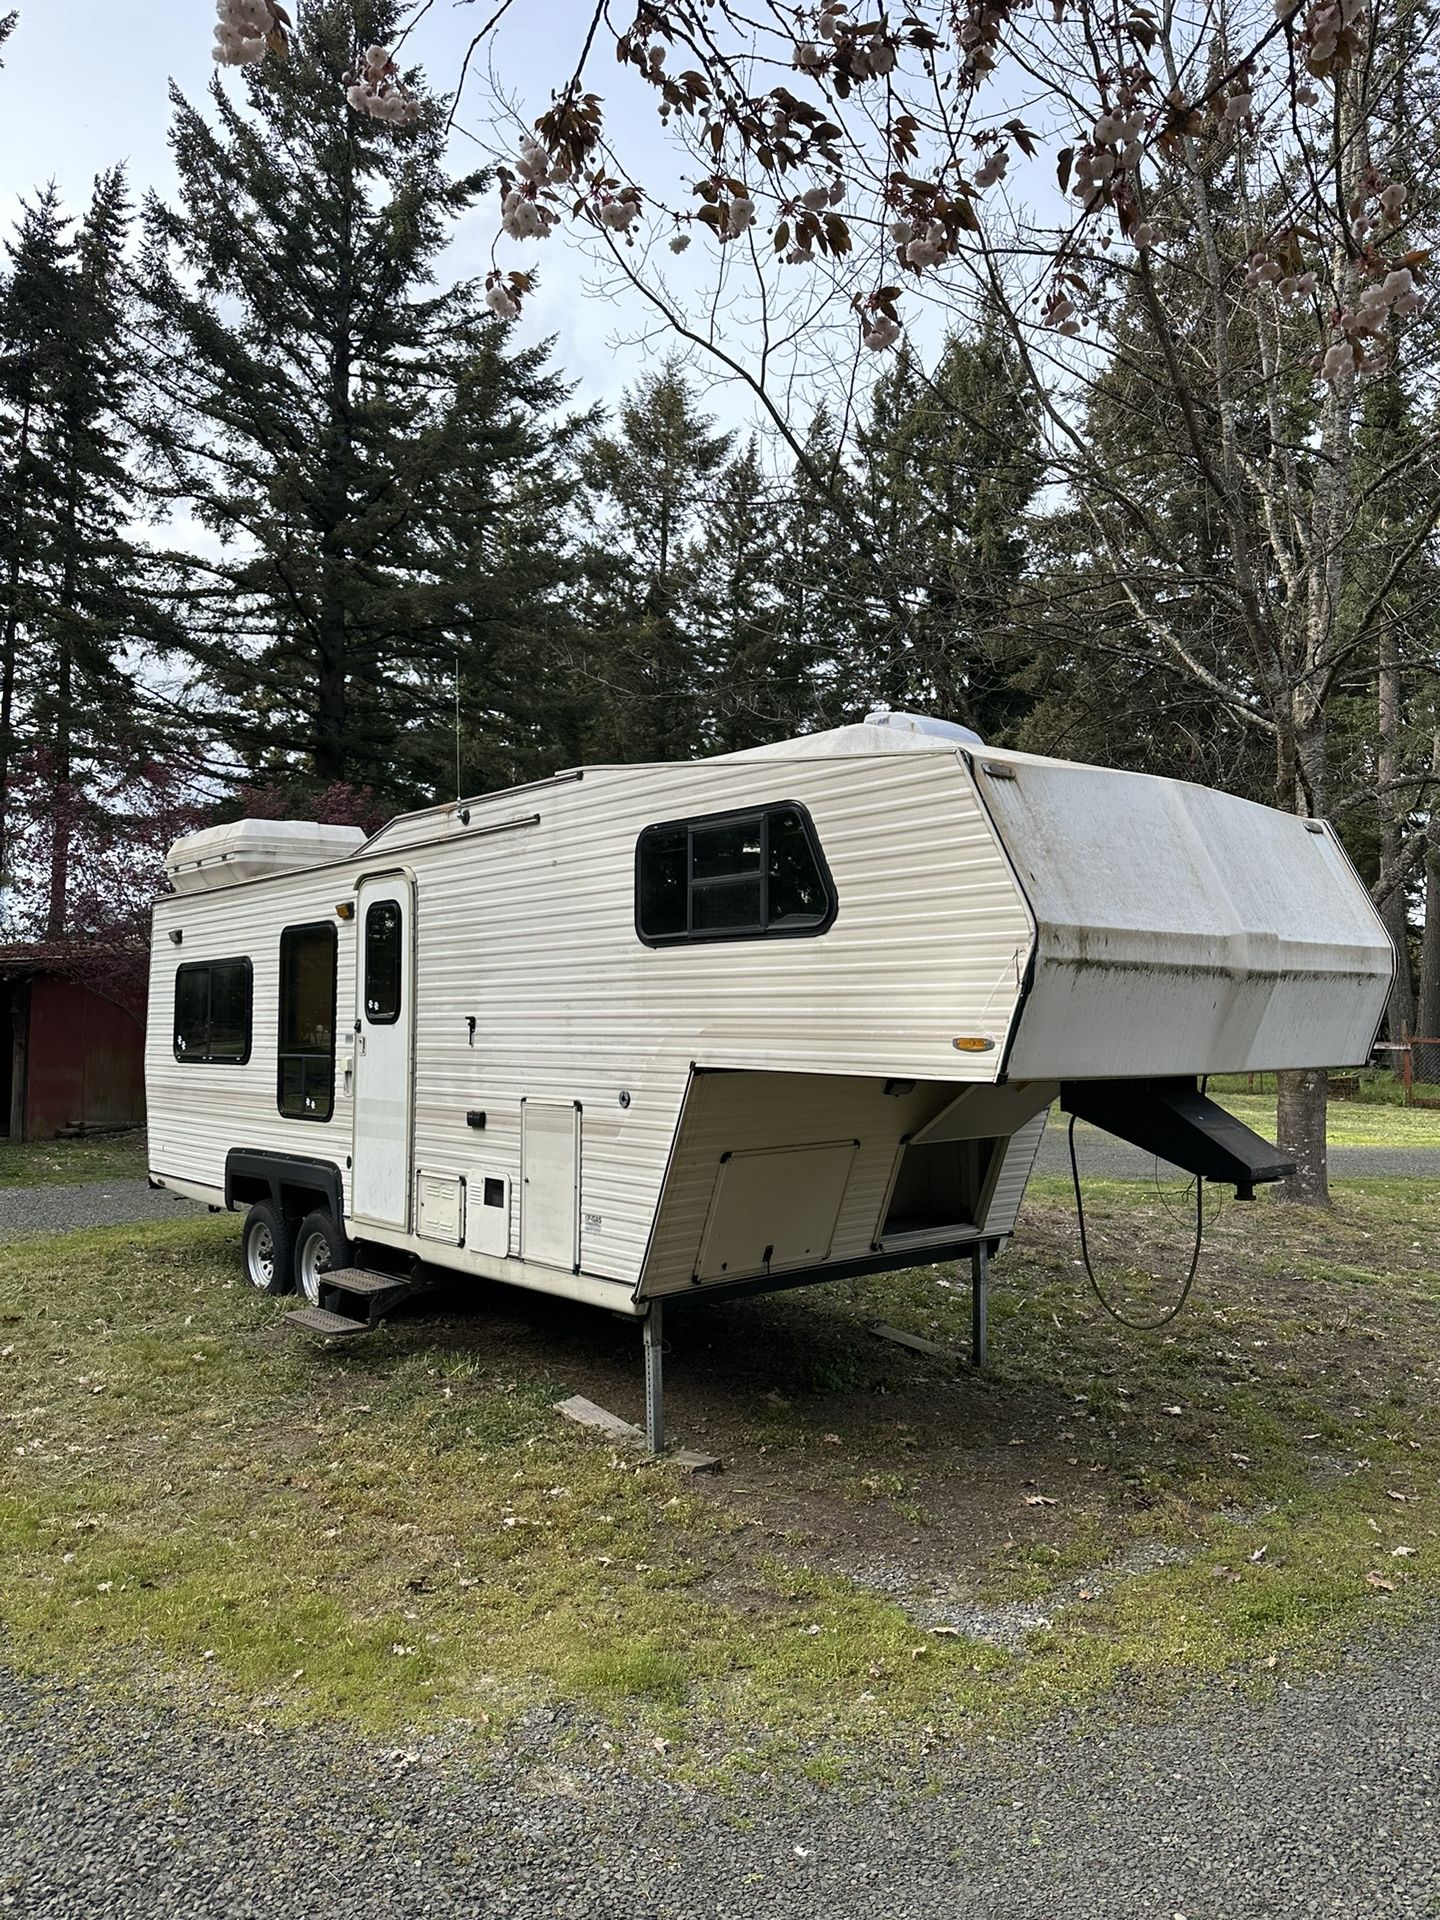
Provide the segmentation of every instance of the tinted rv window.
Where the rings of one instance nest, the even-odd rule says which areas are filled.
[[[252,970],[249,959],[239,958],[184,964],[176,970],[173,1049],[176,1059],[189,1063],[244,1064],[250,1057],[251,1035]]]
[[[365,922],[365,1010],[367,1020],[373,1024],[392,1024],[398,1019],[401,1009],[402,953],[402,916],[399,904],[393,901],[375,901],[368,907]]]
[[[797,806],[778,806],[750,812],[708,817],[647,828],[637,847],[636,922],[640,937],[650,944],[824,932],[834,917],[837,900],[808,816]]]
[[[333,1110],[337,936],[333,924],[321,923],[285,928],[280,938],[277,1105],[283,1116],[327,1122]]]

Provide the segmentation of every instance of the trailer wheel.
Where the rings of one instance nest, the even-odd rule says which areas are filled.
[[[293,1288],[293,1226],[270,1201],[263,1201],[252,1206],[246,1217],[242,1234],[242,1258],[246,1277],[256,1290],[271,1296],[288,1294]]]
[[[310,1305],[319,1306],[321,1288],[326,1274],[347,1268],[352,1263],[352,1249],[347,1237],[329,1212],[323,1209],[312,1212],[304,1218],[294,1240],[294,1276],[296,1289]]]

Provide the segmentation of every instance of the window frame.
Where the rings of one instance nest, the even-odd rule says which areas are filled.
[[[328,1124],[334,1116],[336,1101],[335,1085],[338,1044],[338,932],[332,920],[295,923],[281,928],[277,956],[276,1049],[276,1111],[282,1119],[312,1124]],[[321,1051],[302,1053],[282,1047],[285,1004],[285,946],[288,936],[325,931],[330,936],[331,974],[329,1072],[329,1100],[325,1113],[290,1110],[283,1105],[285,1064],[287,1060],[325,1058]]]
[[[254,972],[252,959],[246,955],[226,955],[200,960],[182,961],[175,968],[172,986],[172,1049],[176,1062],[183,1065],[243,1066],[249,1063],[253,1050]],[[209,1049],[213,992],[208,976],[218,966],[237,966],[242,968],[246,987],[244,1044],[243,1053],[215,1055]],[[179,1018],[180,979],[183,974],[202,972],[207,974],[206,1052],[183,1051],[180,1045]]]
[[[633,917],[636,935],[642,944],[653,949],[729,942],[820,937],[830,930],[838,914],[838,898],[834,880],[809,811],[802,803],[789,799],[777,799],[712,813],[649,823],[637,836],[634,858]],[[761,857],[759,869],[762,923],[759,927],[694,930],[694,831],[758,820],[761,830]],[[769,909],[770,867],[769,816],[791,811],[798,818],[824,891],[826,902],[824,914],[812,923],[798,926],[764,925]],[[647,840],[654,834],[681,832],[686,834],[685,929],[674,934],[652,935],[643,929],[641,918],[642,861]]]
[[[404,1010],[405,990],[405,944],[408,931],[408,920],[402,903],[387,896],[371,900],[366,908],[358,943],[361,974],[360,999],[365,1023],[370,1026],[386,1026],[398,1024]],[[397,935],[395,946],[395,1001],[393,1011],[379,1015],[370,1012],[369,997],[370,972],[369,959],[369,932],[371,916],[388,907],[398,914]]]

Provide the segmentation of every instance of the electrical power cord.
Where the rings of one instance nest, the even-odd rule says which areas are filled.
[[[1188,1301],[1196,1277],[1202,1247],[1204,1215],[1203,1185],[1197,1174],[1195,1182],[1195,1239],[1189,1267],[1180,1296],[1173,1306],[1160,1317],[1149,1320],[1137,1320],[1127,1316],[1114,1307],[1106,1297],[1095,1274],[1090,1254],[1075,1140],[1076,1115],[1072,1113],[1069,1120],[1068,1144],[1083,1264],[1090,1286],[1103,1310],[1119,1324],[1133,1331],[1154,1331],[1162,1329],[1176,1319]]]

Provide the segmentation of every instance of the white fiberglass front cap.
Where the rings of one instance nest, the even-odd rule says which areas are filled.
[[[985,742],[978,733],[962,724],[926,715],[876,708],[866,714],[865,725],[887,727],[898,731],[916,733],[954,741],[960,744],[983,746]]]

